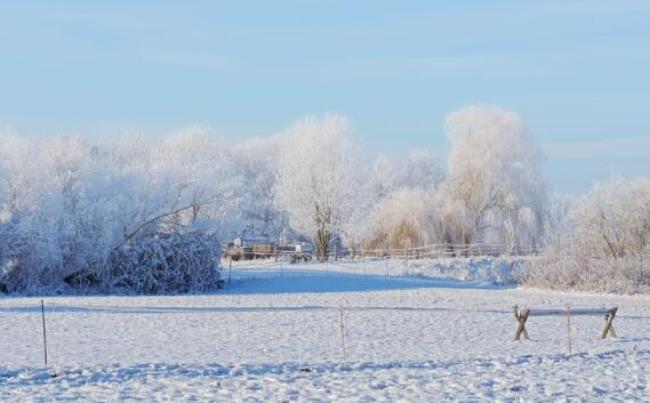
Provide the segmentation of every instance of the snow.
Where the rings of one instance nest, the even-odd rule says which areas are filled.
[[[451,400],[531,399],[600,399],[617,396],[622,399],[642,400],[648,396],[646,376],[647,362],[650,357],[648,351],[629,354],[619,350],[595,355],[579,354],[567,359],[563,355],[540,356],[525,356],[509,359],[502,358],[439,362],[435,361],[408,362],[335,364],[287,363],[279,364],[226,366],[215,364],[144,364],[129,366],[93,366],[83,369],[6,371],[0,373],[11,392],[3,395],[3,399],[58,399],[100,398],[110,400],[134,399],[151,400],[236,400],[267,401],[309,399],[315,401],[369,401],[378,400],[393,401],[401,399],[412,401],[439,399]]]
[[[462,281],[450,278],[433,279],[422,276],[385,276],[385,262],[290,265],[264,261],[254,266],[234,265],[228,289],[209,295],[126,297],[54,297],[45,299],[48,334],[49,367],[43,369],[40,298],[3,298],[0,303],[0,401],[68,399],[106,400],[131,399],[162,400],[271,400],[362,401],[463,399],[467,400],[650,399],[647,381],[650,362],[650,297],[551,292],[497,285],[489,281]],[[620,306],[614,323],[620,339],[599,340],[603,317],[580,316],[572,318],[572,354],[568,357],[565,317],[533,317],[527,325],[531,341],[514,342],[513,306],[562,307],[567,303],[577,307]],[[342,357],[339,316],[343,308],[347,360]]]

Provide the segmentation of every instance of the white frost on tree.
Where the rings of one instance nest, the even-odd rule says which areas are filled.
[[[401,188],[379,202],[368,219],[372,227],[372,237],[369,243],[370,249],[401,249],[421,246],[439,242],[440,226],[440,218],[435,202],[435,194],[431,191],[415,188]]]
[[[588,193],[578,198],[554,232],[565,232],[552,247],[547,248],[540,259],[536,260],[522,280],[528,284],[539,287],[543,287],[624,293],[646,292],[650,291],[650,178],[645,177],[627,181],[618,178],[603,184],[598,184]]]
[[[205,133],[192,130],[170,137],[159,145],[148,144],[136,136],[129,135],[114,142],[94,144],[76,137],[59,137],[43,140],[32,140],[8,136],[0,137],[0,200],[3,222],[0,226],[2,240],[0,248],[0,285],[8,290],[63,290],[70,286],[90,285],[109,290],[113,287],[116,267],[135,267],[157,263],[151,260],[124,266],[115,261],[115,256],[139,256],[134,250],[145,244],[158,247],[186,245],[182,238],[186,235],[209,242],[226,203],[235,199],[231,180],[221,181],[220,177],[228,178],[232,162],[222,148]],[[198,248],[188,248],[184,253],[196,253],[194,260],[190,254],[183,262],[207,262],[199,256],[214,256]],[[191,274],[204,269],[216,279],[218,262],[213,260],[210,267],[186,267]],[[162,239],[174,235],[174,242],[169,243]],[[218,252],[218,242],[213,238],[213,244]],[[173,292],[172,288],[165,288],[165,292]]]
[[[280,210],[287,210],[290,214],[290,222],[292,227],[310,236],[314,242],[317,254],[322,259],[327,259],[330,241],[340,233],[345,222],[349,219],[354,207],[358,170],[356,146],[352,139],[350,125],[345,117],[334,115],[326,115],[321,118],[309,117],[299,121],[286,131],[279,161],[276,196],[277,204]]]
[[[276,176],[277,168],[282,141],[280,136],[275,135],[270,137],[254,138],[236,146],[233,151],[236,166],[239,171],[242,181],[238,190],[238,204],[227,217],[228,222],[224,232],[231,238],[237,236],[265,238],[280,243],[285,243],[290,233],[287,214],[278,210],[275,205]]]
[[[493,242],[506,245],[506,249],[526,249],[537,246],[540,236],[545,189],[541,168],[542,153],[520,118],[515,113],[493,106],[470,106],[449,114],[446,121],[446,132],[452,144],[448,162],[449,177],[444,186],[443,209],[450,238],[454,243]]]
[[[407,157],[400,169],[396,180],[399,187],[429,191],[434,191],[444,178],[442,171],[439,167],[437,159],[425,151],[413,151]]]

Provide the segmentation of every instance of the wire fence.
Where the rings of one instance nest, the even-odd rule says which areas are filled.
[[[107,339],[106,335],[98,334],[100,330],[83,324],[87,314],[99,314],[115,316],[133,315],[138,318],[152,314],[161,316],[147,316],[158,320],[151,329],[169,334],[172,343],[176,337],[170,323],[165,319],[168,314],[206,314],[196,320],[203,326],[219,323],[221,315],[242,313],[255,314],[258,320],[266,314],[286,312],[293,330],[300,331],[302,320],[313,320],[313,315],[305,318],[304,311],[321,311],[329,315],[323,322],[325,342],[340,345],[325,354],[328,360],[345,362],[359,358],[359,345],[378,342],[368,330],[362,328],[370,320],[388,324],[392,331],[386,331],[380,343],[398,347],[406,340],[414,340],[413,328],[400,328],[404,316],[448,312],[447,318],[428,331],[417,330],[422,343],[422,354],[426,354],[426,347],[447,337],[450,332],[454,332],[454,322],[470,313],[495,318],[484,322],[483,326],[511,327],[514,334],[515,321],[512,310],[500,303],[482,308],[458,306],[356,306],[342,299],[338,305],[302,305],[276,307],[231,305],[227,306],[196,306],[175,303],[156,305],[141,301],[137,304],[116,304],[72,302],[62,302],[55,300],[44,300],[43,305],[22,304],[14,308],[0,305],[0,329],[13,326],[19,321],[30,321],[21,325],[30,335],[24,342],[30,345],[32,358],[42,353],[44,366],[48,367],[48,355],[60,357],[59,350],[71,350],[67,343],[74,342],[80,329],[84,329],[84,337]],[[372,250],[378,256],[338,256],[333,250],[329,260],[295,263],[296,259],[288,252],[249,261],[235,261],[228,259],[224,261],[224,273],[227,277],[226,290],[235,293],[243,280],[261,276],[289,277],[305,275],[304,270],[332,276],[347,273],[379,277],[392,277],[425,276],[440,278],[457,278],[459,272],[467,271],[473,259],[518,259],[522,256],[448,258],[432,246],[411,249],[403,255],[382,254],[388,250]],[[570,321],[567,328],[569,343],[582,336],[582,346],[598,343],[585,329],[598,327],[595,319]],[[633,328],[650,319],[650,306],[627,304],[621,307],[625,320],[635,321]],[[510,330],[502,330],[491,334],[501,339],[502,346],[512,342]],[[249,335],[235,327],[223,330],[229,332],[242,332],[236,338],[244,339]],[[563,351],[563,334],[555,336],[558,351]],[[464,344],[447,341],[449,348],[462,350]],[[107,338],[114,343],[123,343],[118,335]],[[133,331],[130,320],[122,320],[122,325]],[[271,327],[278,325],[271,320],[259,325]],[[57,358],[53,363],[61,365],[66,358]],[[580,345],[573,344],[573,352],[579,351]],[[260,358],[264,357],[265,349],[260,347]],[[266,344],[273,345],[274,340],[267,340]],[[555,323],[548,319],[544,325]],[[379,353],[379,360],[387,359]],[[416,321],[423,317],[411,316]],[[125,341],[124,349],[130,348]],[[232,279],[240,281],[233,285]],[[211,342],[206,336],[205,343]],[[160,345],[162,349],[171,347]]]
[[[278,324],[273,320],[263,320],[259,315],[277,313],[279,309],[288,314],[287,318],[293,318],[292,328],[299,331],[305,318],[314,318],[314,314],[304,315],[305,311],[320,311],[322,338],[314,337],[313,342],[336,346],[327,350],[328,361],[343,362],[358,360],[360,346],[379,342],[398,347],[407,340],[413,340],[412,329],[399,329],[405,318],[413,320],[442,312],[449,318],[461,318],[469,312],[490,318],[481,323],[485,334],[504,338],[496,342],[485,340],[501,347],[510,345],[513,352],[520,346],[528,353],[529,347],[536,348],[534,344],[518,344],[512,340],[516,321],[512,319],[513,311],[502,306],[478,308],[446,306],[417,307],[403,306],[365,306],[327,305],[275,307],[261,306],[240,307],[234,306],[150,305],[146,303],[140,305],[64,302],[44,300],[40,304],[34,303],[14,306],[15,312],[0,315],[0,327],[14,326],[21,322],[21,329],[25,333],[23,338],[11,341],[14,345],[25,343],[29,345],[29,356],[24,357],[26,362],[36,362],[40,354],[43,365],[65,365],[66,354],[74,350],[74,344],[80,340],[113,343],[127,353],[133,342],[120,337],[126,329],[112,329],[112,336],[100,333],[105,327],[91,327],[86,321],[98,321],[105,320],[88,315],[97,314],[123,318],[120,323],[137,333],[138,322],[128,319],[132,315],[158,315],[145,320],[155,329],[166,332],[170,337],[169,341],[183,344],[183,334],[175,336],[169,314],[194,314],[203,325],[209,326],[226,313],[251,313],[261,321],[259,331],[272,337],[259,347],[260,360],[269,346],[274,344],[273,333],[267,329]],[[568,337],[569,350],[567,357],[584,349],[598,346],[599,319],[578,317],[572,319],[567,316],[566,330],[563,320],[548,319],[541,323],[533,321],[530,338],[552,338],[550,349],[560,353],[565,353],[564,336]],[[456,341],[447,335],[455,330],[451,320],[428,329],[418,329],[422,344],[422,354],[426,354],[426,347],[438,341],[450,348],[459,351],[464,349],[461,333]],[[636,314],[621,315],[629,324],[626,329],[637,329],[644,331],[643,323],[650,319],[650,306],[627,304],[622,309]],[[248,334],[242,330],[227,328],[223,332],[242,332],[236,339],[244,343]],[[583,308],[577,305],[558,309],[578,315]],[[366,329],[368,319],[383,322],[376,324],[374,333]],[[640,334],[634,334],[622,342],[643,340]],[[620,345],[600,344],[608,351],[620,349]],[[553,327],[558,333],[545,331],[541,335],[532,333],[548,327]],[[208,344],[219,341],[205,336],[202,341]],[[291,349],[312,348],[307,343]],[[506,325],[508,329],[495,332],[493,326],[498,328]],[[174,348],[170,345],[159,345],[158,349]],[[387,324],[391,329],[381,332],[381,327]],[[11,351],[11,345],[5,345],[5,353]],[[0,309],[11,312],[5,305]],[[0,351],[0,360],[5,361]],[[378,361],[384,361],[380,355]]]
[[[495,243],[479,243],[467,244],[439,243],[414,247],[374,249],[352,248],[339,249],[333,248],[323,255],[310,251],[296,251],[278,250],[271,247],[247,250],[235,255],[233,260],[240,261],[274,258],[290,257],[294,260],[307,260],[316,259],[322,261],[331,259],[348,258],[353,260],[374,259],[401,259],[444,258],[485,256],[497,257],[502,256],[538,256],[541,249],[534,245],[526,247]],[[227,259],[234,256],[226,254]]]

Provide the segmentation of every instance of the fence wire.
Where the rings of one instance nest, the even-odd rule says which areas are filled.
[[[362,312],[382,312],[378,320],[385,320],[383,312],[394,311],[401,315],[407,315],[414,312],[437,312],[455,309],[459,317],[469,311],[476,313],[490,315],[505,315],[514,323],[512,310],[502,305],[492,308],[474,308],[462,307],[454,308],[433,306],[429,307],[351,306],[344,304],[340,306],[298,306],[276,307],[259,306],[251,307],[229,306],[189,306],[185,305],[155,306],[148,305],[87,303],[70,303],[45,300],[47,332],[55,336],[48,340],[51,355],[56,356],[63,343],[67,343],[69,337],[73,340],[78,327],[87,316],[74,316],[82,314],[94,314],[125,315],[203,313],[217,316],[224,313],[253,312],[262,314],[276,312],[277,308],[296,312],[296,322],[301,318],[297,313],[309,308],[338,313],[342,309],[345,313],[345,335],[348,346],[348,357],[356,343],[371,343],[375,341],[365,330],[357,328],[367,320],[367,315],[361,316]],[[438,258],[390,257],[368,259],[332,258],[327,262],[291,264],[292,258],[288,255],[250,261],[227,262],[232,265],[232,271],[238,280],[245,280],[247,274],[259,275],[259,271],[273,275],[290,274],[292,270],[313,269],[327,272],[328,267],[334,269],[328,274],[335,275],[338,267],[339,273],[349,270],[375,276],[409,276],[407,262],[419,263]],[[11,326],[26,317],[30,317],[28,327],[31,334],[30,343],[34,345],[34,357],[40,354],[37,340],[41,331],[40,304],[12,306],[0,306],[0,326]],[[626,305],[621,306],[623,310],[619,317],[626,318],[625,310],[648,309],[648,305]],[[155,319],[161,322],[155,327],[171,333],[170,324],[163,316]],[[399,345],[399,340],[403,335],[397,333],[386,337],[396,338],[387,342],[392,345]],[[627,316],[628,320],[642,321],[650,318],[632,314]],[[430,338],[442,337],[447,330],[443,327],[438,333],[433,329]],[[61,315],[73,315],[73,320],[68,319],[64,322]],[[210,318],[196,319],[211,322],[219,322]],[[89,333],[88,337],[98,337],[103,335]],[[404,331],[397,326],[396,332]],[[120,339],[116,337],[115,342],[120,344]],[[337,329],[338,324],[334,324],[332,328]],[[339,360],[335,355],[330,359]],[[3,360],[0,351],[0,362]]]
[[[208,313],[218,316],[230,310],[237,312],[238,307],[228,306],[184,306],[121,305],[94,303],[66,303],[45,301],[45,314],[47,325],[47,334],[54,336],[48,338],[49,355],[56,358],[49,361],[56,366],[65,361],[62,350],[69,351],[69,343],[73,343],[79,329],[88,329],[83,320],[92,316],[73,316],[90,309],[93,313],[107,313],[112,315],[137,314],[148,312],[163,315],[172,312],[180,314],[189,311]],[[345,337],[348,345],[347,356],[354,361],[355,346],[376,341],[366,328],[369,313],[377,311],[377,320],[385,320],[385,312],[393,312],[399,315],[407,315],[417,313],[448,311],[460,316],[470,311],[487,315],[496,315],[500,318],[511,317],[513,311],[503,307],[494,309],[486,308],[447,307],[365,306],[328,305],[307,307],[332,313],[336,316],[345,315]],[[0,315],[3,327],[8,318],[12,318],[14,324],[29,317],[28,327],[23,324],[23,329],[29,329],[31,336],[24,341],[33,345],[33,356],[29,361],[37,361],[41,353],[41,347],[38,342],[42,330],[40,304],[19,305],[20,313]],[[581,320],[571,328],[577,333],[573,336],[583,347],[588,343],[597,343],[591,332],[593,325],[600,322],[594,319],[589,322]],[[402,335],[393,331],[403,331],[398,324],[396,329],[391,328],[377,335],[382,343],[399,346]],[[432,340],[422,340],[427,343],[444,335],[448,331],[442,323],[440,328],[422,334]],[[336,333],[340,324],[335,321],[323,319],[324,326],[329,327],[328,333]],[[272,307],[248,307],[253,313],[269,313],[278,312]],[[156,327],[171,333],[166,317],[162,316],[155,319],[160,322]],[[647,305],[632,305],[622,307],[628,311],[635,309],[649,309]],[[92,327],[91,332],[82,336],[106,340],[106,335],[92,333]],[[279,307],[302,312],[306,307]],[[639,321],[643,318],[627,315],[628,320]],[[294,317],[298,328],[301,319],[299,315]],[[122,320],[126,327],[131,326],[129,320]],[[113,337],[116,344],[121,342],[120,337]],[[335,353],[331,360],[338,361],[339,357]],[[198,318],[204,321],[213,321],[207,317]],[[71,320],[60,315],[73,315]],[[577,310],[581,307],[576,305],[572,309]],[[561,320],[556,326],[561,329]],[[562,335],[557,335],[558,340],[562,340]],[[269,344],[273,345],[273,340],[268,340]],[[514,319],[511,327],[514,332]],[[328,344],[332,340],[323,340]],[[458,343],[458,348],[462,348],[462,344]],[[562,347],[558,346],[558,350],[562,351]],[[589,333],[584,332],[589,327]],[[0,351],[0,361],[3,355]],[[14,341],[19,344],[22,340]],[[382,337],[390,339],[385,341]],[[625,314],[619,316],[625,318]]]

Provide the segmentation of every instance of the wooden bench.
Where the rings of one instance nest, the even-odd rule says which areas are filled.
[[[525,327],[528,318],[532,316],[557,316],[561,315],[568,316],[586,316],[604,315],[605,325],[601,335],[601,339],[605,339],[608,335],[613,338],[618,337],[612,323],[616,315],[618,307],[608,308],[580,308],[572,309],[568,307],[564,309],[558,308],[520,308],[514,305],[514,315],[517,322],[517,329],[515,335],[514,340],[520,340],[522,336],[525,339],[529,339],[528,333]]]

